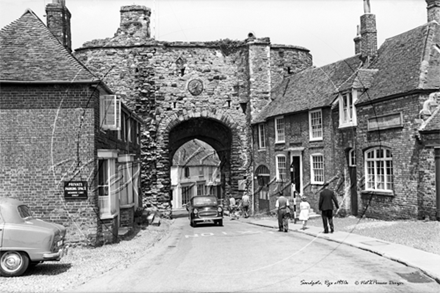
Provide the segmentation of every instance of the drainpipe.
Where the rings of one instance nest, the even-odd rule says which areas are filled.
[[[435,160],[435,164],[436,192],[436,217],[437,221],[440,221],[440,146],[438,146],[434,148]]]

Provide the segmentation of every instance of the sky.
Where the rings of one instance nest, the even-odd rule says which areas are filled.
[[[245,40],[250,31],[258,38],[269,37],[272,44],[300,46],[309,49],[315,66],[322,66],[354,55],[354,38],[364,10],[363,0],[128,0],[66,0],[66,5],[72,14],[71,27],[73,49],[79,48],[87,41],[112,37],[118,28],[120,20],[120,7],[127,5],[143,5],[152,9],[151,29],[153,38],[162,41],[213,41],[222,39]],[[378,47],[388,38],[427,23],[426,0],[370,0],[371,13],[376,15]],[[29,8],[45,23],[45,6],[53,0],[0,0],[0,29],[20,17]]]

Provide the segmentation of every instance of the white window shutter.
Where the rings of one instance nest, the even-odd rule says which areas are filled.
[[[100,97],[101,117],[101,128],[105,130],[120,130],[121,120],[121,100],[115,95],[104,95]]]

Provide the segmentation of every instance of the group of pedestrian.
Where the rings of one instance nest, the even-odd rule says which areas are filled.
[[[329,183],[325,182],[323,188],[323,189],[320,193],[318,207],[321,212],[324,230],[323,233],[334,233],[333,214],[334,208],[339,209],[339,205],[334,191],[330,190],[328,187]],[[290,203],[288,198],[283,195],[283,192],[280,192],[275,205],[277,213],[279,232],[288,232],[288,224],[291,217],[293,207]],[[236,219],[240,210],[242,214],[245,218],[249,217],[249,212],[250,200],[249,195],[245,192],[237,205],[235,197],[229,197],[229,211],[232,219]],[[307,222],[309,218],[310,210],[310,205],[305,196],[300,196],[301,201],[299,207],[300,211],[298,219],[302,222],[302,230],[307,229]]]
[[[243,216],[243,217],[247,218],[249,217],[249,213],[250,199],[249,195],[245,192],[242,197],[240,201],[239,199],[238,205],[235,198],[231,196],[229,199],[229,212],[231,216],[231,219],[238,219],[239,217],[240,211]]]
[[[325,182],[323,188],[323,189],[320,193],[318,207],[321,212],[324,230],[323,233],[334,233],[333,212],[334,208],[339,209],[339,205],[334,191],[330,190],[328,187],[329,183]],[[291,207],[288,199],[280,192],[278,198],[276,202],[275,207],[277,211],[279,232],[288,232],[288,221],[291,216],[290,215],[292,207]],[[310,205],[307,201],[307,199],[305,196],[301,196],[301,201],[299,207],[300,211],[298,219],[302,222],[302,230],[306,229],[307,222],[309,218],[310,210]]]

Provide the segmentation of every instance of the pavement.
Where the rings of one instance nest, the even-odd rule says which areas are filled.
[[[319,238],[347,245],[377,254],[388,259],[404,264],[410,267],[417,268],[440,284],[440,255],[427,252],[414,248],[373,238],[346,232],[336,231],[333,233],[324,234],[322,227],[307,226],[306,230],[302,230],[302,222],[296,224],[289,222],[289,232],[300,233]],[[247,218],[240,217],[239,221],[254,225],[270,228],[278,230],[278,226],[277,219],[260,219],[251,217]]]
[[[440,255],[427,252],[414,248],[373,238],[346,232],[336,231],[333,233],[323,234],[323,227],[308,226],[306,230],[302,230],[302,223],[295,224],[289,221],[289,232],[302,233],[314,237],[318,237],[322,239],[339,243],[374,253],[386,258],[403,264],[410,267],[417,268],[425,274],[433,279],[440,284]],[[246,218],[240,217],[238,221],[253,225],[270,228],[278,230],[277,218],[267,218],[263,219],[252,217]],[[173,218],[187,217],[187,211],[183,209],[173,210]],[[227,214],[225,217],[229,217]]]

